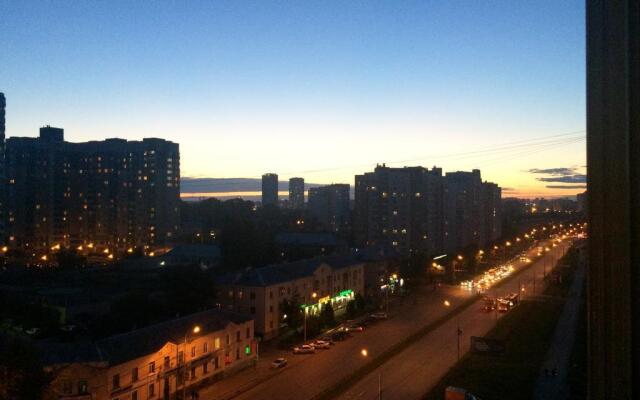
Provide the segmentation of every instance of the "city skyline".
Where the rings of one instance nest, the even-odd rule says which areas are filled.
[[[505,187],[504,197],[570,196],[584,190],[584,101],[584,8],[582,3],[482,4],[406,2],[399,8],[394,3],[309,5],[271,3],[161,4],[151,10],[122,3],[44,6],[31,2],[0,4],[7,21],[0,30],[0,45],[8,49],[0,85],[7,98],[7,136],[35,136],[39,127],[48,124],[64,128],[70,141],[98,140],[107,137],[161,137],[181,143],[184,177],[253,178],[274,170],[283,180],[298,175],[319,185],[337,182],[353,183],[353,176],[378,164],[442,166],[445,171],[482,169],[484,177]],[[535,151],[504,150],[462,158],[445,156],[498,147],[526,140],[538,140]],[[534,170],[573,170],[570,175],[542,175]],[[544,143],[545,138],[571,133],[565,141]],[[581,187],[565,190],[567,179]],[[422,160],[404,164],[401,160]]]

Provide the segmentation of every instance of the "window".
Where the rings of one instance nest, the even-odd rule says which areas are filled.
[[[273,299],[273,291],[270,291],[270,296],[269,294],[270,299]]]
[[[250,308],[250,312],[251,314],[255,314],[256,313],[256,309],[255,306],[251,306]]]
[[[138,400],[138,393],[137,391],[133,391],[131,395],[131,400]]]
[[[112,388],[114,389],[118,389],[120,386],[120,378],[119,374],[116,374],[112,376]]]
[[[269,312],[273,312],[273,305],[270,305],[269,308]]]
[[[78,394],[87,394],[88,392],[88,384],[86,380],[80,380],[78,384]]]
[[[134,382],[138,381],[138,368],[136,367],[132,369],[132,374],[131,372],[132,378],[132,382]]]
[[[248,327],[246,329],[246,338],[250,338],[251,329],[252,328]]]
[[[226,334],[226,344],[229,345],[230,343],[230,335],[228,334]]]
[[[150,362],[148,367],[149,373],[154,373],[155,371],[155,361],[151,361],[153,362]]]
[[[153,384],[149,384],[148,389],[148,397],[151,398],[155,396],[155,385]]]
[[[191,380],[195,380],[196,378],[196,368],[194,367],[191,368],[190,378]]]
[[[269,324],[270,329],[273,329],[273,321],[270,321]]]
[[[239,329],[236,333],[236,341],[240,341],[241,334]]]
[[[195,357],[196,355],[196,348],[197,347],[193,346],[191,348],[191,357]]]
[[[205,342],[203,345],[203,351],[204,353],[208,352],[208,342]]]
[[[164,359],[164,368],[166,369],[170,368],[170,358],[169,356],[165,356]]]
[[[216,370],[220,368],[220,366],[219,357],[215,357],[214,362],[214,366]]]
[[[236,348],[236,360],[239,360],[240,358],[240,349],[238,348]]]
[[[181,364],[184,362],[184,353],[183,351],[179,351],[178,356],[178,363]]]
[[[250,298],[251,300],[255,300],[256,296],[255,292],[250,292]]]
[[[65,380],[63,381],[62,382],[62,390],[63,394],[72,394],[72,382],[69,380]]]
[[[203,374],[207,374],[208,372],[208,363],[204,363],[203,366]]]
[[[215,338],[214,343],[214,347],[216,350],[220,348],[220,338]]]

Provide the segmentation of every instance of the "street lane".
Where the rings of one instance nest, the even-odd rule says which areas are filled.
[[[344,400],[365,399],[377,399],[380,379],[382,383],[382,398],[403,399],[418,399],[425,395],[457,362],[457,340],[456,335],[458,322],[463,333],[460,338],[461,356],[468,352],[471,336],[483,336],[492,329],[496,322],[504,314],[482,312],[483,301],[479,300],[459,314],[457,318],[453,318],[400,353],[362,379],[339,398]],[[535,293],[542,292],[544,285],[542,277],[563,253],[564,249],[570,247],[566,241],[554,248],[511,279],[489,290],[488,295],[492,296],[515,292],[521,287],[525,289],[524,298]],[[354,352],[350,357],[358,357],[358,353]],[[370,356],[375,357],[375,353],[369,352]]]

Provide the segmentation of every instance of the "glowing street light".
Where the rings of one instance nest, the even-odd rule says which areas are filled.
[[[378,396],[378,400],[381,400],[382,398],[382,371],[380,368],[379,375]],[[362,348],[360,352],[361,356],[365,358],[368,357],[368,351],[366,348]]]
[[[303,313],[304,317],[304,340],[303,340],[306,344],[307,338],[307,312],[306,307]],[[317,296],[317,292],[313,292],[311,296],[314,300]]]
[[[457,348],[457,359],[459,362],[460,358],[460,337],[462,332],[460,328],[460,322],[459,315],[457,315],[456,318],[457,330],[456,328]],[[445,301],[443,303],[445,307],[450,307],[451,303],[447,300],[443,300]]]

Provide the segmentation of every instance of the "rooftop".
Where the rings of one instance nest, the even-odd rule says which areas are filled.
[[[264,267],[247,269],[242,272],[229,274],[222,277],[218,280],[218,284],[229,285],[235,285],[259,287],[270,286],[276,284],[295,280],[311,276],[322,264],[327,265],[336,270],[337,270],[362,263],[357,258],[351,255],[339,256],[326,256],[291,262],[266,266]]]
[[[48,343],[42,342],[38,344],[42,350],[43,360],[46,365],[67,364],[75,362],[102,362],[112,366],[159,351],[167,343],[182,343],[185,337],[185,333],[190,332],[195,325],[199,326],[201,330],[199,335],[205,334],[223,329],[231,323],[244,323],[252,319],[236,313],[216,309],[212,309],[121,334],[113,336],[90,343]]]

